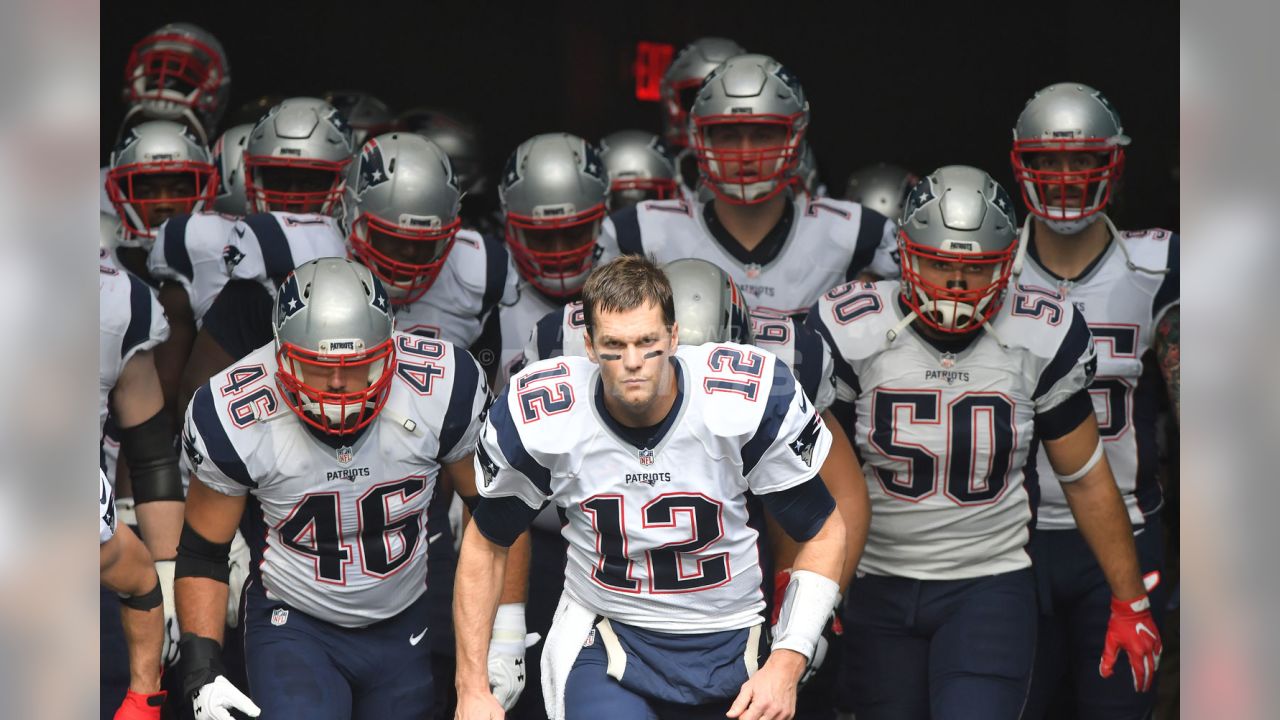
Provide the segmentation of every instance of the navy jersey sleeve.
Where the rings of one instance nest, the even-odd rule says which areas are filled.
[[[221,291],[204,317],[202,327],[211,337],[230,357],[240,358],[271,341],[273,337],[272,322],[273,301],[269,293],[260,283],[249,280],[231,280]]]
[[[220,416],[209,385],[205,384],[197,390],[188,407],[182,439],[186,463],[196,478],[215,491],[227,495],[243,495],[257,486],[240,454],[234,445]]]

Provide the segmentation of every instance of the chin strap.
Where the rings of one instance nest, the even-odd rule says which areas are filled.
[[[1025,219],[1019,235],[1019,244],[1011,270],[1011,275],[1015,283],[1017,278],[1021,275],[1030,239],[1030,231],[1032,223],[1032,216],[1028,215]]]

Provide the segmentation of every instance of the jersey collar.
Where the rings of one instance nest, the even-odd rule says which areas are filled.
[[[1112,234],[1106,246],[1083,270],[1080,274],[1073,278],[1063,278],[1047,268],[1040,257],[1034,237],[1028,239],[1027,255],[1033,260],[1038,270],[1048,278],[1063,286],[1077,285],[1086,282],[1092,276],[1115,249],[1117,238]]]
[[[595,414],[604,429],[622,444],[632,446],[639,450],[651,450],[656,454],[666,443],[670,435],[670,431],[684,414],[686,404],[684,390],[686,385],[685,376],[687,371],[681,359],[673,355],[669,361],[674,365],[677,385],[677,394],[672,407],[659,424],[646,428],[631,428],[623,425],[610,415],[604,403],[603,386],[598,370],[594,373],[592,381],[594,400],[592,406]]]
[[[705,226],[715,241],[736,260],[745,265],[756,265],[762,267],[776,259],[785,245],[795,223],[795,200],[789,196],[779,220],[754,249],[748,250],[726,229],[715,214],[714,202],[708,200],[703,206],[702,218]]]

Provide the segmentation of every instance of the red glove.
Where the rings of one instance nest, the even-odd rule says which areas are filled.
[[[167,691],[162,691],[152,694],[141,694],[129,689],[122,704],[113,717],[113,720],[160,720],[161,714],[161,708],[167,695]]]
[[[1111,600],[1111,616],[1108,624],[1099,671],[1103,679],[1112,676],[1119,651],[1123,650],[1128,656],[1130,665],[1133,671],[1134,687],[1137,692],[1146,692],[1152,687],[1162,651],[1162,644],[1158,629],[1150,610],[1150,602],[1147,594],[1130,601]]]

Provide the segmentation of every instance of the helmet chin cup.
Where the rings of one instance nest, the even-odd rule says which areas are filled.
[[[1076,235],[1083,231],[1099,219],[1102,215],[1096,212],[1072,218],[1055,219],[1041,218],[1047,227],[1054,232],[1061,235]],[[1048,214],[1055,214],[1066,215],[1067,212],[1055,207],[1047,207]]]

